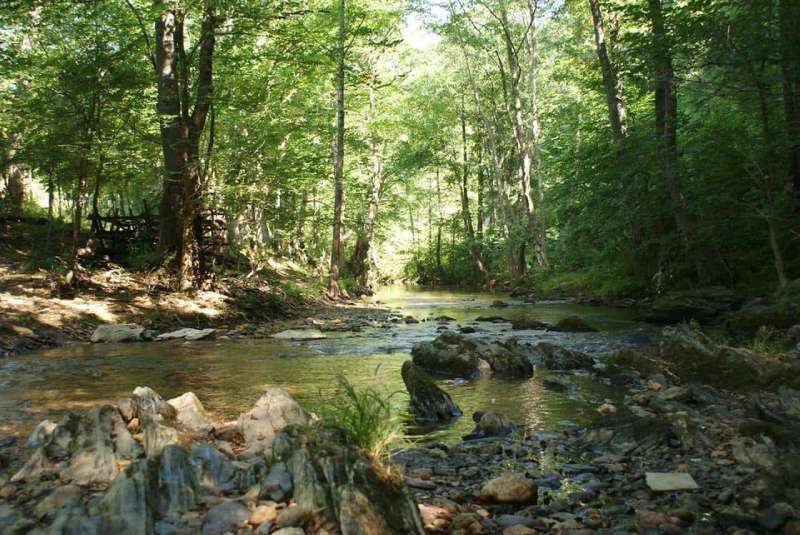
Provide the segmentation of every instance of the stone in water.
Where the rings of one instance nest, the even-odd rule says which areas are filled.
[[[651,490],[656,491],[694,490],[700,488],[690,474],[681,472],[675,473],[662,473],[646,472],[646,481]]]
[[[310,340],[325,339],[326,335],[319,330],[315,329],[293,329],[287,330],[272,335],[272,338],[279,339],[300,341],[303,340]]]

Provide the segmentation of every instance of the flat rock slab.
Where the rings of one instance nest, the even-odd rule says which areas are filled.
[[[160,341],[175,339],[183,339],[191,341],[200,340],[208,337],[214,334],[216,330],[212,328],[204,329],[183,328],[172,332],[161,334],[155,338]]]
[[[97,326],[90,339],[92,343],[116,343],[134,341],[138,341],[142,339],[142,335],[144,328],[135,324],[106,324]]]
[[[272,335],[272,338],[276,339],[300,341],[307,340],[313,340],[324,339],[328,337],[324,333],[317,329],[290,329]]]
[[[646,482],[650,489],[654,491],[666,491],[689,490],[695,490],[700,488],[690,474],[681,472],[675,473],[664,473],[646,472]]]

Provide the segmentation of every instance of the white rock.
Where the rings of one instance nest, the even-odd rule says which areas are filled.
[[[145,329],[137,324],[104,324],[97,327],[89,340],[94,343],[115,343],[131,341],[138,341],[142,339],[141,336]]]
[[[162,334],[157,336],[156,340],[161,341],[173,339],[184,339],[190,341],[200,340],[208,337],[215,333],[217,330],[212,328],[204,329],[183,328],[171,332]]]
[[[176,409],[178,421],[187,428],[195,432],[203,434],[207,433],[212,429],[213,425],[201,402],[193,392],[187,392],[180,396],[167,401],[167,403]]]
[[[694,490],[700,488],[690,474],[682,472],[670,473],[664,473],[646,472],[646,482],[652,491],[666,491],[689,490]]]
[[[279,339],[300,341],[305,340],[315,340],[328,338],[327,336],[318,329],[290,329],[272,335],[272,338]]]

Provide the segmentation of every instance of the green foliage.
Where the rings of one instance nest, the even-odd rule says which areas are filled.
[[[353,445],[364,450],[374,459],[381,461],[388,456],[390,447],[400,442],[403,436],[403,423],[392,405],[392,400],[396,393],[388,393],[375,387],[356,388],[344,376],[339,375],[336,380],[339,387],[337,394],[326,398],[321,416],[326,423],[341,428],[346,434],[348,441]]]

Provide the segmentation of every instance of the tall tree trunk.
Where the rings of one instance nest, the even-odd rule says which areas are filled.
[[[535,257],[538,265],[543,268],[548,265],[546,230],[546,223],[544,211],[544,187],[542,169],[541,144],[540,138],[541,130],[538,106],[538,87],[537,72],[538,68],[536,22],[537,0],[533,0],[529,5],[530,26],[528,35],[530,60],[530,118],[531,122],[530,135],[530,150],[532,154],[532,174],[536,181],[536,187],[538,207],[538,215],[533,213],[533,207],[530,216],[533,224]]]
[[[648,0],[648,5],[652,28],[655,92],[656,131],[659,161],[672,206],[673,215],[680,238],[688,254],[690,246],[690,229],[686,202],[681,189],[679,164],[677,146],[677,116],[678,104],[670,41],[667,32],[661,0]]]
[[[201,28],[199,48],[198,76],[196,87],[195,105],[190,115],[188,111],[188,77],[186,73],[188,69],[182,34],[178,36],[179,50],[182,75],[182,119],[186,125],[181,129],[185,132],[187,152],[186,164],[184,168],[181,224],[180,286],[184,289],[196,287],[205,270],[200,243],[202,237],[199,228],[200,202],[204,172],[200,156],[200,140],[204,130],[213,97],[213,57],[215,45],[215,17],[214,0],[207,0]]]
[[[598,0],[589,0],[590,9],[592,14],[596,48],[596,52],[600,64],[606,95],[607,108],[612,131],[617,139],[622,140],[627,136],[627,114],[618,71],[611,61],[608,53],[603,22],[603,16]]]
[[[183,32],[183,13],[171,10],[164,10],[155,23],[155,59],[157,82],[157,113],[159,120],[163,158],[163,184],[159,215],[159,250],[163,258],[170,256],[177,257],[181,248],[180,240],[181,236],[179,221],[182,204],[181,190],[186,166],[186,145],[183,136],[181,105],[178,82],[178,56],[177,45],[179,37]]]
[[[384,180],[384,175],[382,159],[382,142],[378,139],[377,134],[373,132],[370,140],[371,149],[372,169],[370,177],[370,196],[363,230],[359,232],[349,266],[350,270],[361,290],[367,293],[372,293],[374,284],[371,277],[375,262],[374,257],[374,231],[381,199]],[[374,64],[372,67],[369,89],[369,121],[374,121],[377,116],[377,72]]]
[[[439,173],[439,169],[437,168],[435,176],[436,181],[437,215],[437,230],[436,253],[436,257],[437,277],[441,277],[442,273],[441,251],[442,233],[442,221],[443,217],[442,210],[442,200],[440,178]]]
[[[599,61],[606,94],[606,100],[610,126],[617,141],[618,149],[618,159],[622,174],[622,180],[628,211],[632,214],[631,229],[631,236],[635,251],[640,249],[643,239],[642,226],[635,212],[639,203],[631,167],[628,143],[627,120],[627,113],[622,80],[619,74],[617,66],[613,63],[609,55],[609,48],[606,41],[602,10],[600,4],[600,0],[589,0],[590,9],[593,21],[597,57]],[[612,30],[612,51],[614,47],[613,39],[616,32]]]
[[[11,216],[23,216],[25,181],[25,170],[19,163],[15,161],[15,157],[20,147],[21,141],[21,135],[18,133],[13,133],[10,137],[10,147],[6,150],[2,156],[2,179],[6,189],[5,194],[6,210]]]
[[[796,210],[800,210],[800,8],[796,0],[780,0],[779,7],[780,28],[782,59],[782,79],[783,97],[787,128],[789,169],[792,190],[794,195]]]
[[[334,214],[330,274],[328,291],[332,298],[338,298],[343,293],[338,284],[341,266],[343,216],[344,211],[343,170],[344,161],[345,107],[345,49],[346,26],[345,20],[346,0],[339,0],[336,86],[337,90],[337,111],[336,150],[334,160]]]
[[[481,279],[485,280],[487,275],[481,250],[481,245],[476,239],[469,206],[469,189],[468,185],[469,169],[466,126],[466,122],[464,97],[462,93],[460,117],[461,121],[462,161],[462,177],[460,190],[461,196],[462,219],[463,219],[469,250],[475,264],[475,267]]]
[[[204,271],[199,242],[198,217],[204,170],[201,162],[199,146],[213,98],[213,56],[215,44],[215,13],[214,0],[206,0],[198,45],[198,74],[196,84],[194,108],[190,111],[189,65],[184,42],[184,13],[179,10],[163,10],[155,24],[156,41],[155,62],[157,81],[157,104],[164,161],[164,182],[160,207],[159,248],[163,258],[174,254],[179,262],[179,286],[183,289],[194,287]],[[209,140],[209,153],[213,142]]]

